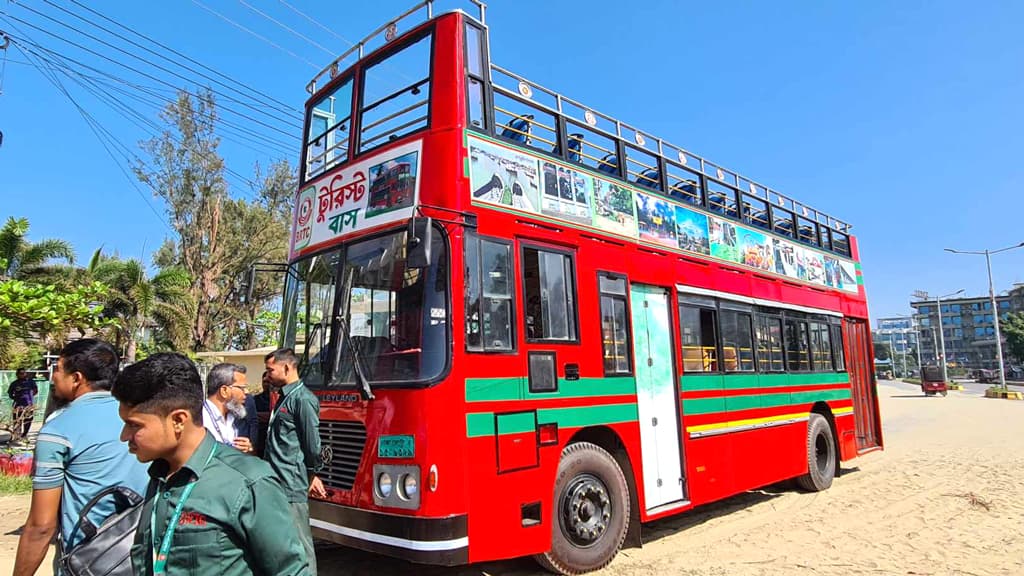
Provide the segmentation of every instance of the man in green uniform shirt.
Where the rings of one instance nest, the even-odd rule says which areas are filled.
[[[317,398],[301,381],[298,374],[298,359],[292,349],[285,348],[276,350],[265,356],[265,378],[280,394],[276,406],[272,409],[268,429],[264,458],[274,470],[283,486],[299,533],[307,554],[312,574],[316,572],[316,560],[309,520],[308,494],[326,498],[326,490],[322,482],[315,474],[320,466],[319,403]]]
[[[140,462],[149,462],[150,483],[132,549],[132,562],[137,576],[202,575],[231,576],[254,575],[311,575],[305,552],[294,529],[282,488],[268,464],[215,441],[204,429],[202,417],[204,397],[202,381],[194,365],[184,355],[161,352],[124,369],[115,382],[111,392],[120,403],[119,414],[124,423],[121,438]]]

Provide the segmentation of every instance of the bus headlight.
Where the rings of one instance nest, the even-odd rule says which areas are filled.
[[[379,506],[411,510],[419,510],[422,495],[420,485],[421,479],[419,466],[413,465],[386,464],[377,464],[373,465],[372,488],[374,503]]]
[[[399,488],[399,496],[406,500],[409,500],[415,497],[418,492],[418,480],[413,474],[406,474],[402,476]]]
[[[383,499],[387,499],[391,495],[393,488],[392,477],[386,472],[382,472],[377,477],[376,485],[378,493]]]

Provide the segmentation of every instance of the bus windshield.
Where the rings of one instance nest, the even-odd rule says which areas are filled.
[[[355,360],[361,362],[362,374],[370,384],[429,382],[442,375],[448,360],[448,268],[446,248],[439,232],[433,235],[430,266],[425,268],[406,268],[406,234],[405,230],[352,243],[329,253],[302,260],[293,265],[286,297],[290,308],[285,341],[303,345],[301,374],[307,386],[349,387],[356,385]],[[347,328],[349,338],[339,332]]]

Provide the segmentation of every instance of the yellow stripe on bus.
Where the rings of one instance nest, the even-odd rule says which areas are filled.
[[[766,417],[725,422],[687,427],[687,432],[693,433],[719,429],[768,423],[779,421],[803,418],[807,418],[809,413],[795,413]]]

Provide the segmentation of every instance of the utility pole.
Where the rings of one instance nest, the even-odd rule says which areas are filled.
[[[996,300],[994,288],[990,256],[994,254],[1022,247],[1024,247],[1024,241],[1019,244],[996,250],[972,251],[963,251],[946,248],[944,250],[952,253],[961,254],[984,254],[986,258],[989,286],[989,293],[992,311],[998,363],[1000,387],[1004,391],[1008,390],[1005,378],[1005,371],[1001,340],[1001,335],[999,321],[999,313]]]
[[[965,291],[963,288],[952,293],[941,296],[936,296],[934,300],[936,304],[938,319],[939,339],[941,347],[941,359],[943,378],[948,383],[947,363],[942,322],[941,299],[947,298],[961,294]],[[913,296],[922,300],[927,300],[931,299],[929,292],[918,290],[913,293]],[[933,326],[933,348],[934,346],[934,332],[935,328]]]

